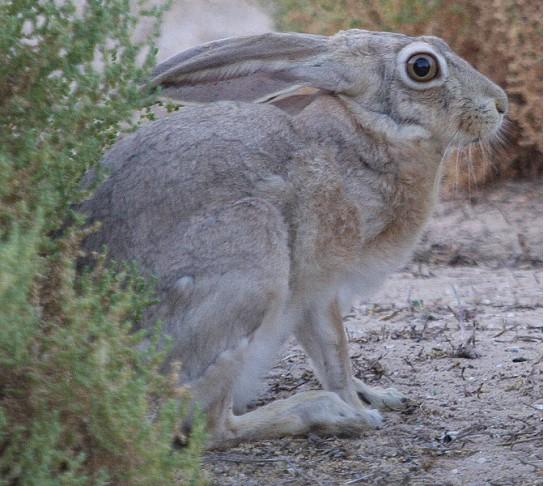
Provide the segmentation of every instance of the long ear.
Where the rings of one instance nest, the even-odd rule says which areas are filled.
[[[289,33],[270,33],[262,35],[224,39],[193,48],[176,55],[157,66],[152,75],[151,84],[157,86],[162,86],[164,95],[172,98],[190,102],[207,102],[221,100],[234,100],[253,101],[295,86],[308,86],[330,92],[344,92],[354,83],[352,70],[345,64],[336,59],[330,47],[329,37],[316,35]]]
[[[300,84],[291,86],[284,90],[270,94],[262,98],[255,100],[256,103],[264,103],[274,105],[293,116],[299,113],[314,100],[319,96],[328,92],[324,90],[310,86]]]

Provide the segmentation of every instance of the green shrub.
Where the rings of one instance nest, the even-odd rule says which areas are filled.
[[[142,95],[140,83],[154,63],[153,37],[141,45],[131,42],[131,33],[138,17],[130,12],[128,0],[88,0],[82,6],[70,0],[0,0],[0,339],[0,485],[175,484],[199,484],[198,460],[204,432],[198,422],[188,447],[179,453],[170,447],[181,413],[173,381],[157,372],[162,356],[152,347],[145,352],[137,349],[144,335],[130,332],[145,306],[152,301],[152,292],[129,266],[118,272],[107,268],[102,257],[94,269],[81,275],[76,272],[76,261],[81,252],[80,243],[85,234],[80,218],[69,209],[84,196],[79,184],[84,171],[97,164],[106,147],[111,144],[136,111],[152,102],[152,95]],[[158,22],[162,9],[141,12]],[[75,221],[70,227],[62,226],[68,220]]]

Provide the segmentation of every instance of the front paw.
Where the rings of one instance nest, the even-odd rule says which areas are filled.
[[[394,388],[381,389],[368,386],[356,378],[354,378],[356,392],[361,400],[374,408],[382,410],[389,410],[400,411],[408,409],[414,406],[415,402],[410,399]]]

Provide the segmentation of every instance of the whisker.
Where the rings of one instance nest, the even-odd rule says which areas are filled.
[[[469,198],[471,198],[472,194],[471,180],[474,179],[474,183],[476,184],[476,181],[473,170],[473,162],[472,147],[472,143],[467,146],[468,150],[468,188]]]
[[[490,136],[480,141],[485,153],[486,157],[484,161],[486,164],[486,169],[491,168],[497,176],[500,172],[500,160],[505,160],[510,156],[509,152],[512,145],[510,138],[512,134],[512,126],[509,119],[505,118],[499,128]]]
[[[460,177],[459,162],[460,158],[462,155],[463,148],[460,144],[457,146],[456,161],[456,166],[455,173],[456,177],[455,178],[455,193],[456,197],[458,196],[459,184],[459,175]]]
[[[513,134],[513,130],[511,122],[509,120],[505,120],[501,126],[497,131],[494,137],[493,136],[493,141],[505,151],[509,149],[512,145],[511,138]]]
[[[442,164],[446,158],[449,158],[455,151],[456,157],[456,169],[458,169],[458,150],[457,137],[459,133],[459,130],[455,130],[452,135],[445,149],[440,162]],[[456,196],[457,190],[458,180],[457,182],[458,176],[458,170],[456,170],[456,179],[454,185],[454,196]]]

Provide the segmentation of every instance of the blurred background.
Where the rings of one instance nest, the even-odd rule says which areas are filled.
[[[446,193],[478,187],[500,178],[535,177],[542,172],[542,3],[538,0],[494,0],[485,2],[434,0],[173,0],[172,8],[166,15],[158,45],[160,61],[186,48],[216,39],[236,35],[248,35],[271,31],[298,31],[310,33],[332,34],[340,30],[354,28],[383,31],[393,31],[413,35],[433,34],[444,38],[455,51],[508,91],[510,102],[509,126],[505,132],[507,144],[485,155],[477,151],[453,157],[446,169]],[[148,27],[142,24],[138,35],[145,35]]]

